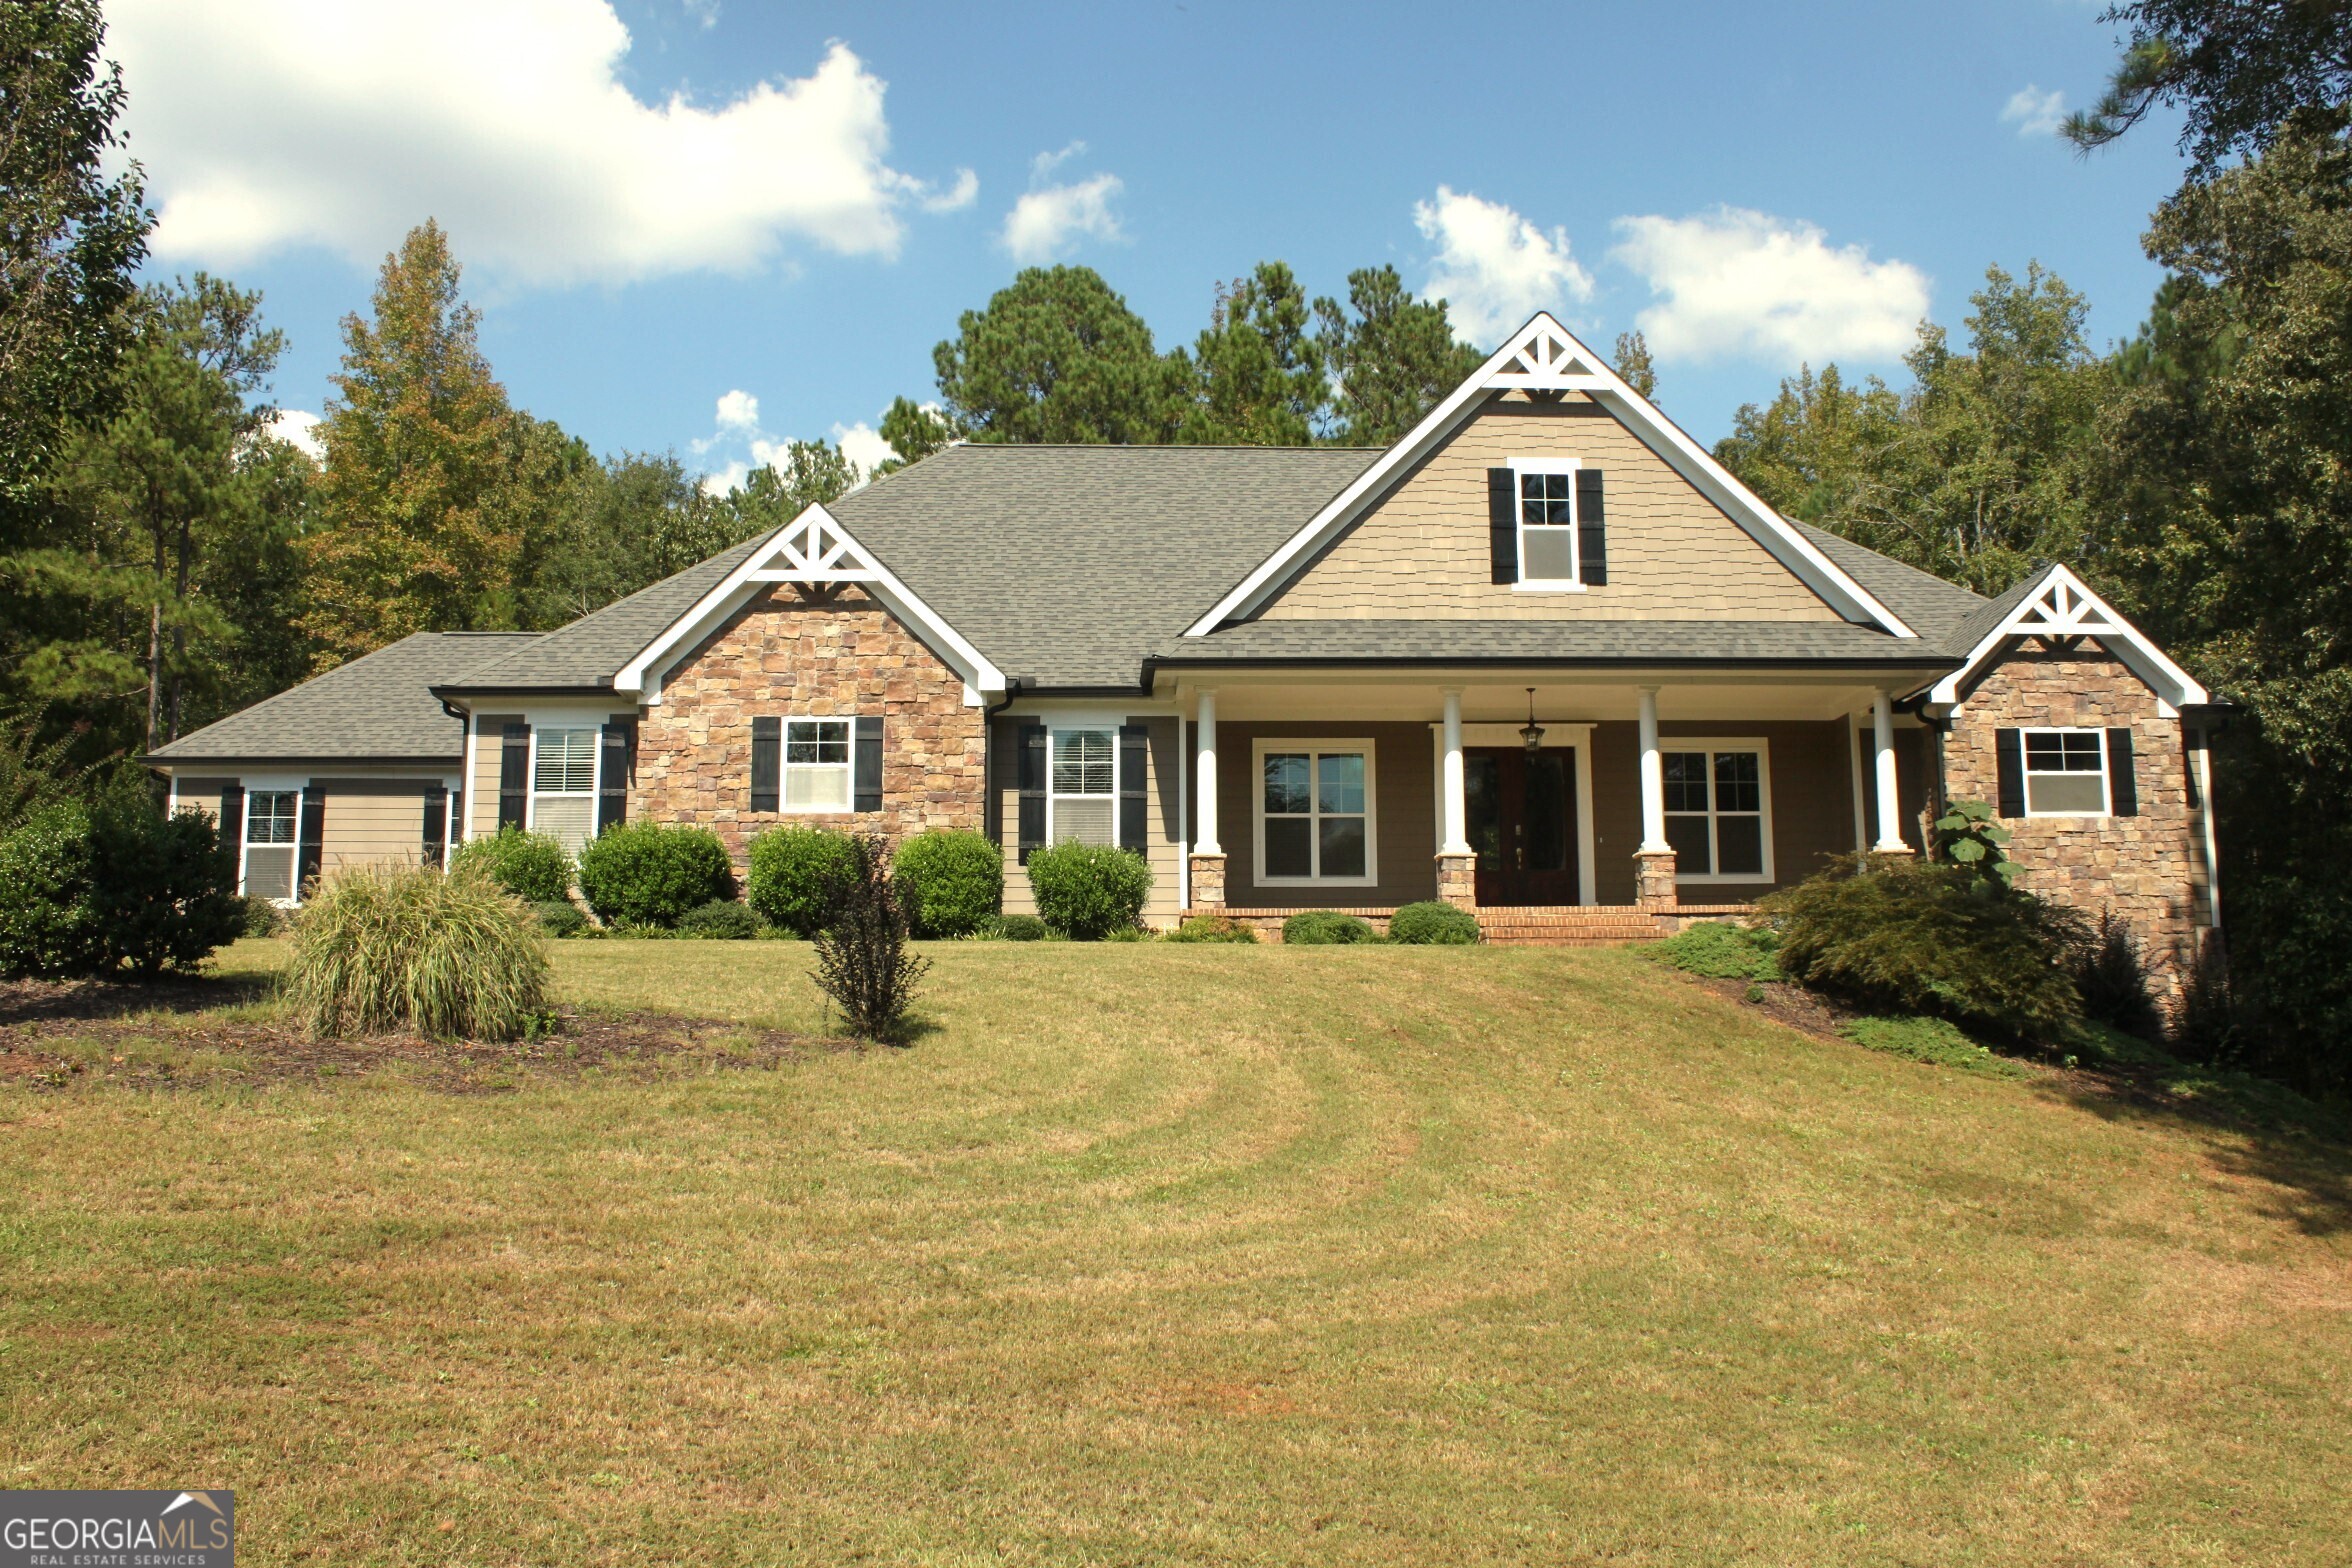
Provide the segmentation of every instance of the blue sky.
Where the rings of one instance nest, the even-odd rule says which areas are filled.
[[[208,268],[265,291],[267,313],[291,338],[275,391],[289,410],[324,406],[344,312],[363,307],[382,253],[429,214],[450,228],[491,359],[515,402],[607,450],[669,450],[721,474],[790,437],[858,432],[897,394],[932,395],[931,347],[1029,258],[1097,267],[1170,345],[1204,325],[1214,281],[1281,257],[1317,292],[1341,293],[1348,269],[1389,261],[1490,338],[1541,304],[1606,353],[1617,331],[1643,326],[1660,360],[1661,404],[1707,442],[1802,360],[1892,372],[1921,312],[1957,329],[1986,264],[2041,260],[2091,297],[2096,341],[2130,333],[2157,282],[2138,237],[2181,169],[2165,124],[2084,161],[2048,133],[2055,110],[2092,97],[2114,57],[2112,31],[2083,0],[1993,0],[1971,5],[1324,5],[792,6],[697,0],[414,0],[351,16],[300,0],[116,0],[107,9],[132,96],[130,136],[162,215],[154,272]]]

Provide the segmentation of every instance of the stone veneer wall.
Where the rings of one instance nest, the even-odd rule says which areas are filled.
[[[2128,818],[2003,818],[2015,838],[2010,850],[2025,868],[2020,885],[2075,906],[2094,919],[2109,906],[2139,934],[2160,996],[2177,993],[2181,964],[2192,958],[2203,922],[2204,852],[2192,811],[2181,720],[2161,716],[2156,697],[2128,668],[2091,643],[2069,651],[2044,651],[2030,644],[2010,653],[1966,694],[1959,717],[1943,743],[1946,798],[1998,802],[1997,729],[2046,727],[2131,728],[2139,814]]]
[[[883,832],[894,839],[929,827],[980,828],[984,825],[985,742],[982,709],[964,705],[962,678],[878,603],[850,587],[828,602],[803,602],[789,586],[762,591],[667,675],[661,701],[643,710],[629,805],[631,818],[705,825],[715,830],[741,866],[749,837],[782,821]],[[749,809],[751,729],[754,717],[873,717],[884,717],[883,809],[878,813],[754,813]]]

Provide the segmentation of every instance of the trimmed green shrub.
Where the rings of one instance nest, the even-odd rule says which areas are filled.
[[[569,900],[549,900],[531,905],[532,913],[546,936],[553,938],[567,938],[576,937],[588,929],[587,917]]]
[[[440,1039],[512,1040],[540,1026],[546,1018],[549,965],[528,907],[476,866],[462,866],[447,874],[425,867],[363,866],[339,872],[320,883],[298,916],[282,985],[292,1012],[312,1033],[329,1037],[404,1029]]]
[[[687,912],[678,922],[677,932],[680,937],[713,940],[749,940],[759,936],[763,924],[758,915],[744,904],[733,900],[713,900]]]
[[[1379,942],[1380,935],[1370,923],[1360,918],[1329,910],[1310,910],[1293,915],[1286,920],[1282,928],[1283,945],[1343,945]]]
[[[1050,933],[1046,922],[1034,915],[1015,913],[999,916],[992,934],[998,939],[1017,942],[1038,941],[1046,939]]]
[[[2024,1076],[2025,1070],[2020,1064],[1995,1054],[1943,1018],[1915,1017],[1865,1017],[1851,1020],[1839,1027],[1839,1035],[1863,1047],[1921,1062],[2008,1077]]]
[[[1124,849],[1067,841],[1033,851],[1027,868],[1040,915],[1049,927],[1075,940],[1100,940],[1114,930],[1136,926],[1152,884],[1152,872],[1142,855]]]
[[[688,912],[715,899],[731,899],[735,891],[732,866],[721,840],[707,828],[646,822],[616,824],[585,844],[578,855],[578,878],[582,894],[600,919],[671,928]]]
[[[1851,855],[1802,883],[1768,894],[1757,909],[1780,935],[1779,964],[1793,979],[1866,1007],[1911,1014],[1933,1014],[2016,1038],[2049,1039],[2061,1034],[2082,1015],[2069,967],[2090,939],[2082,916],[1962,867],[1923,860],[1887,860]]]
[[[1651,945],[1645,955],[1679,970],[1706,978],[1776,981],[1784,978],[1775,955],[1779,938],[1769,927],[1749,928],[1710,919],[1694,923],[1676,935]]]
[[[94,805],[67,804],[43,808],[0,842],[0,974],[47,977],[107,976],[127,970],[139,979],[153,979],[167,969],[194,969],[211,951],[236,939],[245,930],[246,906],[233,891],[234,869],[209,818],[191,809],[166,818],[142,792],[128,791],[104,797]]]
[[[747,899],[752,909],[774,926],[802,938],[812,937],[830,921],[829,887],[852,871],[853,846],[849,835],[828,829],[784,825],[759,834],[750,844]]]
[[[484,871],[495,883],[533,905],[565,901],[574,879],[574,863],[560,841],[549,835],[528,832],[510,825],[491,835],[467,841],[458,847],[452,859],[452,869],[469,865]]]
[[[1443,901],[1431,900],[1411,903],[1400,907],[1390,921],[1388,939],[1395,943],[1423,945],[1470,945],[1479,941],[1479,928],[1475,914]]]
[[[968,830],[930,829],[911,836],[900,844],[893,859],[892,874],[909,901],[916,935],[930,939],[968,935],[1000,907],[1003,888],[1003,850],[981,833]]]
[[[1254,927],[1223,915],[1196,915],[1186,919],[1165,937],[1166,941],[1184,943],[1212,943],[1255,944],[1260,940]]]
[[[257,895],[248,895],[241,899],[243,914],[242,936],[264,938],[276,935],[285,926],[283,913],[271,899]]]
[[[909,903],[890,871],[888,846],[877,834],[852,837],[850,865],[830,875],[827,901],[834,915],[815,939],[815,984],[841,1011],[852,1032],[860,1038],[888,1042],[904,1039],[907,1012],[916,986],[931,961],[908,953]]]

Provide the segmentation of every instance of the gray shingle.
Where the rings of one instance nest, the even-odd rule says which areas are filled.
[[[1991,600],[1979,600],[1970,614],[1955,622],[1944,634],[1944,647],[1957,659],[1965,659],[1975,646],[2021,604],[2042,586],[2052,569],[2043,565],[2000,596]]]
[[[419,633],[354,661],[156,749],[150,759],[167,763],[285,761],[335,759],[357,762],[415,759],[458,760],[462,751],[463,725],[446,713],[428,688],[539,639],[534,633]]]
[[[1972,591],[1871,550],[1852,541],[1805,523],[1791,524],[1876,599],[1890,609],[1925,640],[1947,645],[1955,628],[1982,609],[1986,601]]]
[[[1655,663],[1739,661],[1772,664],[1870,665],[1891,668],[1945,668],[1952,662],[1938,645],[1891,636],[1879,630],[1840,622],[1723,621],[1355,620],[1310,621],[1285,619],[1230,626],[1200,638],[1171,637],[1152,650],[1155,662],[1170,665],[1237,662],[1528,662]]]

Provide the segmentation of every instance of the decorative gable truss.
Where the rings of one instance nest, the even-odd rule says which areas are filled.
[[[2181,708],[2212,703],[2210,693],[2063,565],[2053,564],[1970,650],[1962,666],[1930,687],[1925,700],[1932,704],[1959,705],[1977,677],[2013,639],[2034,638],[2051,647],[2071,647],[2084,638],[2094,638],[2152,689],[2164,717],[2178,717]]]
[[[1709,453],[1639,394],[1553,317],[1540,311],[1488,360],[1256,569],[1188,629],[1187,636],[1205,636],[1232,620],[1248,617],[1273,598],[1403,472],[1440,446],[1496,392],[1583,393],[1605,408],[1836,612],[1852,622],[1877,626],[1899,638],[1916,638],[1916,633],[1740,482]]]
[[[844,585],[857,584],[891,612],[964,679],[966,705],[980,706],[988,693],[1003,693],[1006,677],[863,546],[820,504],[814,504],[763,541],[724,579],[635,656],[614,678],[615,689],[658,705],[666,673],[752,598],[770,585],[790,584],[814,602],[826,601]]]

